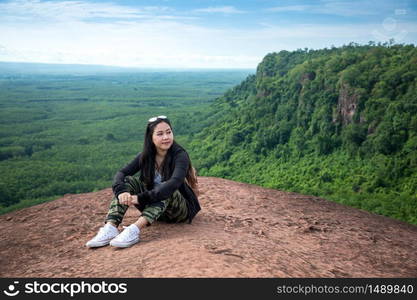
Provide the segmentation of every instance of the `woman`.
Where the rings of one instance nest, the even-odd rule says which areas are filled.
[[[114,194],[106,219],[105,224],[99,231],[95,237],[86,243],[86,247],[101,247],[109,244],[113,246],[122,248],[129,247],[138,242],[140,233],[145,226],[151,225],[156,219],[172,223],[191,221],[201,208],[199,204],[195,190],[197,185],[196,177],[187,152],[178,144],[174,140],[171,124],[166,115],[150,118],[146,130],[143,151],[137,155],[135,159],[115,174],[114,182],[112,186]],[[133,204],[141,213],[137,221],[126,228],[120,233],[117,227],[121,222],[126,211]],[[139,177],[133,177],[137,172],[141,172]]]

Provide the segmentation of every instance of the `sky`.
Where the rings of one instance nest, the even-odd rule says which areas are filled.
[[[394,39],[396,43],[417,44],[417,0],[393,0],[348,1],[340,0],[297,1],[283,0],[241,0],[237,1],[213,0],[142,0],[101,1],[83,0],[16,0],[0,1],[0,62],[31,62],[77,64],[90,64],[146,68],[197,68],[254,69],[266,54],[283,50],[314,49],[343,45],[352,42],[366,45],[369,41],[384,42]]]

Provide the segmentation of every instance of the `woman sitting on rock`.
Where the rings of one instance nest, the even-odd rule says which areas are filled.
[[[124,248],[139,242],[140,232],[146,225],[150,225],[156,220],[172,223],[191,221],[201,208],[197,196],[197,179],[188,154],[180,145],[175,142],[170,121],[166,116],[157,116],[149,119],[146,130],[143,149],[134,159],[116,174],[112,186],[114,194],[104,225],[99,231],[96,236],[86,243],[86,247],[99,247],[107,245]],[[120,233],[117,228],[122,221],[124,215],[129,207],[134,205],[141,213],[136,222],[127,227]],[[140,176],[132,176],[139,172]]]

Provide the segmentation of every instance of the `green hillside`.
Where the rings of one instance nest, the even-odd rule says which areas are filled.
[[[239,85],[228,91],[214,102],[209,113],[203,117],[190,115],[187,119],[199,124],[189,138],[191,151],[200,175],[217,176],[279,189],[315,195],[380,214],[417,224],[417,48],[413,45],[371,44],[364,46],[353,44],[331,49],[286,51],[268,54],[258,66],[256,75],[251,75]]]

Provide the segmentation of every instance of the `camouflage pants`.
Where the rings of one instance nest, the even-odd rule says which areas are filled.
[[[141,215],[148,221],[148,225],[152,224],[156,220],[172,223],[178,223],[187,221],[188,212],[185,198],[182,195],[177,189],[172,195],[172,196],[164,200],[147,205],[144,208]],[[110,221],[118,225],[120,224],[129,206],[127,205],[120,204],[117,198],[113,197],[105,222]],[[144,184],[137,177],[127,176],[125,180],[126,187],[128,192],[134,195],[146,191]]]

